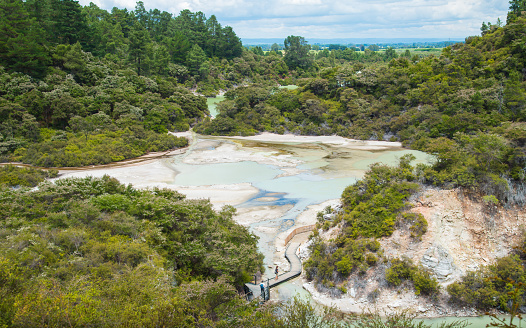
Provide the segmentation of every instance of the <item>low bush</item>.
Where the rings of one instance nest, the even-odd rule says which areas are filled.
[[[421,240],[423,235],[427,232],[428,224],[424,216],[420,213],[401,213],[401,221],[409,224],[410,236],[417,240]]]
[[[415,294],[433,295],[438,293],[440,287],[437,280],[426,270],[413,264],[411,260],[407,259],[391,259],[391,266],[386,271],[386,279],[391,286],[399,286],[405,281],[410,281],[413,283],[415,290]]]
[[[42,167],[71,167],[104,164],[138,157],[149,152],[164,151],[187,146],[188,140],[182,137],[178,137],[165,133],[158,133],[138,127],[132,127],[121,130],[112,131],[108,130],[86,137],[79,133],[67,133],[63,139],[55,140],[51,137],[40,142],[34,144],[12,156],[11,160],[20,161]]]
[[[459,304],[467,304],[475,307],[481,310],[488,310],[493,308],[497,308],[504,311],[510,311],[513,303],[516,303],[519,307],[526,303],[526,291],[525,287],[526,279],[526,259],[524,251],[521,249],[514,254],[498,259],[495,264],[482,267],[478,270],[469,272],[464,275],[460,281],[450,284],[447,288],[451,302]]]
[[[225,207],[217,213],[207,200],[186,200],[184,195],[168,189],[141,190],[120,184],[116,179],[105,176],[101,178],[73,178],[40,183],[37,188],[0,188],[0,302],[0,327],[47,327],[66,326],[129,327],[133,326],[152,327],[166,326],[193,327],[231,320],[237,307],[249,309],[236,290],[258,270],[262,271],[262,256],[257,250],[257,237],[233,221],[234,207]],[[27,170],[38,177],[42,171]],[[238,320],[248,314],[236,313]]]
[[[41,182],[48,178],[55,178],[58,174],[58,170],[43,170],[32,168],[28,168],[18,167],[14,165],[5,165],[0,167],[0,185],[6,185],[12,187],[18,186],[33,187],[37,185]]]
[[[380,245],[376,238],[392,235],[401,212],[408,207],[406,203],[407,198],[419,188],[418,184],[412,182],[417,179],[410,164],[414,157],[408,156],[401,157],[399,167],[390,167],[385,165],[373,164],[363,179],[346,188],[342,195],[343,211],[336,220],[323,222],[322,228],[327,229],[335,225],[341,225],[340,232],[333,242],[326,242],[316,237],[311,247],[311,256],[304,264],[308,279],[320,284],[325,281],[337,282],[348,277],[353,272],[365,273],[367,269],[375,265],[381,256]],[[415,220],[415,233],[423,233],[425,219],[416,215],[407,215]],[[318,220],[320,223],[327,210],[318,214]]]

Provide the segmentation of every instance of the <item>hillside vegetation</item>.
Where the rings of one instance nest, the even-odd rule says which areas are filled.
[[[1,0],[0,5],[0,116],[0,160],[19,161],[40,166],[80,166],[107,163],[139,156],[148,152],[166,150],[186,146],[188,141],[167,134],[166,131],[184,131],[208,114],[205,99],[188,91],[208,69],[208,57],[218,61],[231,59],[242,54],[241,43],[230,27],[221,27],[213,15],[207,20],[203,13],[184,11],[177,17],[157,10],[147,12],[140,1],[132,12],[115,8],[109,13],[93,5],[82,7],[75,1],[65,0],[27,1]]]
[[[3,205],[0,209],[0,327],[253,327],[271,328],[286,327],[377,327],[382,318],[378,315],[350,317],[325,307],[318,308],[296,297],[283,304],[270,302],[263,305],[245,300],[238,293],[241,284],[251,279],[256,270],[262,270],[262,256],[257,250],[257,238],[232,220],[235,209],[228,206],[216,213],[208,200],[189,200],[175,191],[164,189],[140,190],[120,184],[116,179],[105,176],[101,178],[65,179],[40,183],[36,189],[20,188],[14,190],[9,182],[0,184],[0,200]],[[0,171],[0,182],[7,175],[19,185],[33,185],[46,174],[39,170],[9,167]],[[391,326],[430,328],[405,315],[388,315]],[[461,322],[455,322],[442,326],[453,328],[466,327]]]
[[[200,322],[215,319],[225,307],[241,302],[234,287],[239,287],[261,268],[262,256],[257,250],[257,238],[231,219],[236,210],[229,206],[216,213],[208,201],[191,201],[175,191],[164,189],[139,190],[122,184],[106,175],[102,178],[65,179],[40,184],[37,191],[24,188],[15,190],[0,185],[0,321],[1,327],[86,326],[195,326]],[[18,176],[18,181],[28,181],[27,185],[35,185],[23,177],[34,176],[38,179],[38,172],[15,168],[0,171],[0,180],[5,181],[4,175]]]
[[[354,273],[365,274],[369,269],[385,262],[390,263],[390,267],[384,270],[383,274],[388,284],[395,288],[407,280],[412,281],[416,294],[435,295],[439,292],[438,281],[426,270],[417,266],[405,259],[391,259],[384,257],[378,238],[391,236],[394,230],[401,225],[408,225],[412,237],[416,242],[427,230],[427,222],[422,216],[405,212],[409,207],[408,198],[421,188],[418,182],[422,180],[423,166],[416,168],[410,165],[413,156],[407,155],[400,160],[398,167],[374,164],[362,179],[345,189],[342,195],[343,211],[332,221],[325,221],[321,215],[318,219],[318,227],[326,230],[332,227],[339,227],[337,237],[328,241],[320,237],[318,232],[313,235],[310,258],[304,263],[307,279],[314,281],[319,289],[326,290],[336,296],[347,292],[346,287],[349,276]],[[374,301],[374,295],[370,295],[371,300]]]
[[[403,158],[397,168],[374,165],[363,180],[343,191],[343,212],[333,223],[320,221],[320,228],[340,227],[340,233],[333,242],[314,237],[312,257],[305,263],[307,277],[325,288],[345,293],[340,283],[353,274],[363,272],[382,263],[386,265],[385,278],[391,287],[412,284],[416,293],[435,297],[440,289],[430,273],[408,260],[383,258],[377,239],[391,234],[400,222],[408,225],[415,241],[427,230],[422,217],[405,213],[408,198],[424,184],[461,188],[469,194],[497,206],[523,207],[526,200],[526,87],[526,22],[524,1],[512,1],[506,26],[483,25],[482,35],[443,49],[440,55],[421,56],[408,51],[398,54],[392,47],[383,52],[342,48],[312,52],[304,37],[287,36],[284,52],[275,49],[264,54],[261,48],[244,49],[232,28],[222,26],[215,17],[184,10],[176,16],[138,3],[133,11],[115,8],[108,12],[92,4],[82,7],[74,0],[0,0],[0,161],[18,161],[46,167],[91,165],[123,160],[151,152],[187,146],[187,140],[169,135],[167,131],[185,131],[192,127],[199,133],[217,135],[248,135],[264,131],[313,135],[338,135],[361,139],[402,141],[405,146],[429,152],[437,157],[434,165],[411,167],[411,158]],[[313,308],[300,302],[259,307],[242,299],[236,292],[262,266],[262,256],[257,250],[257,238],[232,220],[235,211],[231,206],[215,212],[208,201],[191,201],[175,191],[164,189],[139,190],[108,177],[41,182],[57,173],[6,167],[0,173],[0,327],[102,327],[129,326],[160,327],[315,327],[322,318],[332,327],[346,326],[331,310],[318,316]],[[507,311],[524,301],[524,251],[519,251],[493,265],[472,273],[448,289],[453,301],[486,309],[496,307]],[[210,120],[204,96],[216,95],[220,90],[228,90],[217,119]],[[354,326],[373,326],[381,320],[372,315]],[[279,90],[278,84],[298,84],[298,90]]]

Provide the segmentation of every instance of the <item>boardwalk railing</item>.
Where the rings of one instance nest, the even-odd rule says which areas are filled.
[[[285,258],[290,262],[290,271],[281,274],[275,279],[267,278],[266,285],[262,291],[259,285],[258,286],[256,277],[254,283],[247,283],[244,285],[245,293],[247,300],[251,300],[258,296],[261,297],[263,302],[264,302],[270,299],[270,289],[284,282],[294,278],[300,275],[302,270],[302,263],[296,253],[301,243],[293,242],[285,249]],[[289,244],[291,239],[298,234],[315,230],[316,225],[309,225],[307,226],[299,227],[293,230],[285,239],[285,245]]]
[[[250,283],[245,283],[245,293],[248,300],[252,300],[259,295],[263,300],[263,301],[267,301],[270,297],[270,289],[284,282],[294,278],[300,275],[302,270],[302,266],[301,261],[296,254],[297,250],[301,244],[293,242],[287,248],[285,252],[285,257],[290,263],[290,271],[281,274],[275,279],[271,278],[267,278],[264,293],[262,294],[260,286],[256,284]]]
[[[288,244],[291,239],[295,236],[300,233],[309,232],[307,231],[312,231],[315,229],[316,225],[309,225],[307,226],[299,227],[293,230],[285,239],[285,245]]]

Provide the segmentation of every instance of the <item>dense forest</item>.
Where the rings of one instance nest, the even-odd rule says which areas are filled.
[[[393,48],[383,52],[370,51],[360,52],[350,48],[319,51],[315,56],[310,53],[310,47],[302,37],[290,36],[285,40],[285,54],[278,50],[264,53],[259,46],[246,50],[230,27],[223,27],[213,15],[208,18],[201,12],[193,13],[185,9],[177,16],[155,9],[147,11],[142,2],[138,2],[134,11],[114,8],[109,13],[93,4],[83,7],[71,0],[22,1],[16,0],[1,0],[0,44],[0,160],[22,162],[45,167],[78,166],[107,163],[139,156],[148,152],[165,150],[186,146],[186,140],[168,135],[166,131],[185,131],[208,115],[205,97],[196,95],[193,91],[209,96],[238,86],[259,83],[266,86],[293,83],[298,77],[315,77],[326,65],[342,65],[349,62],[371,63],[386,62],[396,55]],[[411,56],[409,50],[404,55]]]
[[[383,260],[377,238],[390,235],[400,224],[406,224],[416,240],[426,231],[427,223],[420,217],[404,213],[409,197],[423,185],[459,187],[484,201],[501,206],[524,206],[526,201],[526,48],[525,1],[512,1],[506,24],[482,24],[481,36],[468,37],[465,42],[446,47],[438,55],[401,51],[336,47],[314,51],[302,36],[288,36],[282,49],[244,48],[232,28],[222,26],[213,15],[208,18],[201,12],[181,11],[177,16],[154,9],[148,11],[140,1],[133,11],[115,8],[108,12],[92,4],[83,7],[73,0],[0,0],[0,161],[22,162],[43,167],[80,166],[107,163],[186,146],[188,141],[167,132],[190,130],[207,135],[249,135],[264,131],[310,135],[337,135],[361,139],[390,140],[436,155],[435,165],[412,167],[410,158],[403,158],[397,168],[374,165],[363,180],[343,191],[344,214],[332,223],[320,221],[320,230],[341,223],[342,232],[333,243],[325,243],[315,234],[311,257],[305,264],[307,277],[321,286],[335,290],[342,279],[372,267]],[[316,314],[313,308],[299,300],[260,307],[244,301],[236,291],[263,263],[256,246],[257,238],[231,219],[236,210],[229,206],[218,212],[206,201],[191,201],[175,191],[164,189],[139,190],[108,177],[46,181],[58,172],[6,167],[0,169],[0,327],[26,327],[43,326],[314,327],[322,319],[331,327],[374,327],[379,317],[369,316],[346,322],[328,309]],[[525,303],[524,290],[510,295],[510,288],[526,282],[524,249],[516,252],[448,287],[452,301],[484,309],[510,310],[510,302]],[[387,281],[393,288],[409,280],[417,294],[434,296],[440,289],[431,274],[404,259],[392,259],[386,272]],[[204,96],[215,95],[221,90],[227,91],[217,119],[210,119]],[[412,322],[403,317],[389,318],[393,326],[412,327]],[[279,85],[298,84],[297,90],[279,89]]]
[[[204,325],[213,319],[228,320],[223,312],[230,313],[232,306],[243,306],[234,286],[239,286],[262,265],[262,257],[256,247],[257,238],[231,219],[236,210],[227,206],[220,212],[215,212],[208,201],[191,201],[175,191],[164,189],[139,190],[122,184],[110,177],[60,180],[41,183],[49,175],[44,171],[6,166],[0,170],[0,327],[38,327],[79,326],[116,327],[133,326],[152,327],[156,326],[189,327]],[[38,184],[38,191],[29,188]],[[13,190],[13,186],[28,186]]]
[[[156,10],[146,11],[141,1],[132,12],[115,8],[109,13],[93,5],[82,7],[75,1],[67,0],[31,1],[1,0],[0,5],[0,119],[0,158],[4,160],[19,161],[40,166],[79,166],[112,162],[139,156],[148,152],[165,150],[185,146],[188,141],[166,134],[167,131],[184,131],[208,114],[205,98],[192,94],[190,89],[210,71],[209,57],[220,63],[241,55],[242,44],[230,27],[221,27],[213,15],[208,19],[201,13],[195,13],[185,10],[178,16]],[[220,84],[223,89],[233,84]]]

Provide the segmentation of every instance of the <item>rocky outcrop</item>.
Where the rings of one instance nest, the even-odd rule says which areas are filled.
[[[455,273],[456,268],[452,257],[445,248],[440,245],[432,245],[426,252],[420,261],[421,265],[434,273],[436,277],[439,281],[445,281]]]
[[[526,222],[526,211],[519,208],[490,207],[481,202],[474,201],[457,190],[426,189],[413,199],[411,212],[422,214],[428,223],[428,229],[421,239],[412,238],[408,225],[401,224],[391,236],[380,240],[384,256],[388,258],[408,258],[430,270],[444,287],[457,280],[467,272],[491,263],[500,257],[507,255],[524,237],[524,222]],[[329,305],[334,305],[344,311],[361,312],[374,308],[389,312],[410,311],[422,317],[449,316],[470,316],[478,313],[472,308],[458,308],[449,304],[447,295],[442,294],[435,300],[415,295],[410,283],[395,289],[388,287],[385,278],[385,264],[378,264],[363,275],[355,274],[343,285],[348,291],[337,299],[316,291],[312,284],[303,285],[317,301]],[[321,236],[327,239],[334,238],[340,228],[335,227]]]
[[[520,241],[523,236],[523,225],[526,219],[526,212],[520,209],[488,208],[484,203],[475,201],[465,196],[459,190],[448,190],[426,189],[412,202],[413,208],[409,211],[422,214],[428,223],[428,232],[422,236],[421,242],[411,238],[407,227],[402,227],[394,232],[392,236],[381,240],[382,247],[386,255],[390,257],[399,257],[404,256],[412,259],[414,263],[419,263],[432,271],[440,282],[446,285],[457,279],[468,271],[493,262],[497,258],[507,255]]]

